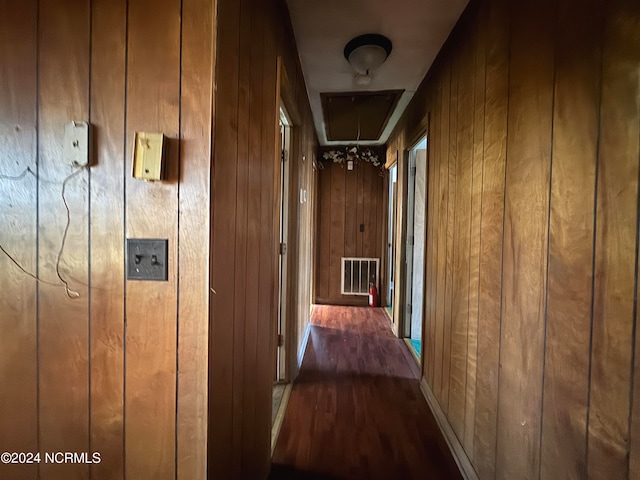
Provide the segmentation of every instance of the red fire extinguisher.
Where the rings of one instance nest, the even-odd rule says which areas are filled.
[[[377,290],[376,286],[372,283],[370,283],[369,296],[369,307],[376,307],[377,305]]]

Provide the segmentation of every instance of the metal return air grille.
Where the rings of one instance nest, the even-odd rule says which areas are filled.
[[[379,258],[358,258],[342,257],[341,268],[341,294],[346,295],[360,295],[364,296],[368,295],[370,284],[375,285],[378,289],[379,262]]]

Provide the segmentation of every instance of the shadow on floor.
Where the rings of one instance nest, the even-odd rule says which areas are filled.
[[[269,480],[343,480],[348,480],[346,479],[326,474],[304,471],[288,466],[273,464]]]

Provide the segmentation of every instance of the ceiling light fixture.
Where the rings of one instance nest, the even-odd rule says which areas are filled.
[[[344,49],[344,56],[357,73],[355,76],[356,83],[361,86],[368,86],[371,81],[373,72],[385,62],[392,50],[392,43],[387,37],[377,34],[367,34],[356,37],[347,43]]]

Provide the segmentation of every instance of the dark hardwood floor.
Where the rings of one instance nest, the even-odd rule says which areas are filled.
[[[317,306],[314,311],[310,337],[300,375],[294,384],[273,459],[272,479],[457,479],[461,476],[419,388],[419,369],[403,341],[394,337],[387,318],[381,309],[352,307]]]

